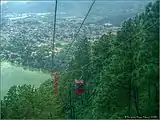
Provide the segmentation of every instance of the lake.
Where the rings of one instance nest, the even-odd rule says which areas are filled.
[[[6,62],[2,62],[1,65],[1,99],[3,99],[3,98],[7,93],[10,87],[14,85],[21,85],[26,84],[35,85],[35,87],[39,87],[41,83],[42,83],[50,78],[51,78],[49,73],[44,73],[40,71],[35,71],[25,70],[21,67],[19,67],[9,64],[11,63]]]

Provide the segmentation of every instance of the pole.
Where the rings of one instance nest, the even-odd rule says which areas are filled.
[[[56,1],[55,6],[54,19],[54,29],[53,33],[52,46],[52,73],[54,69],[54,63],[55,51],[54,52],[55,47],[54,42],[55,44],[55,35],[56,23],[56,19],[57,13],[56,15],[57,11],[57,0]]]
[[[57,73],[56,71],[54,74],[53,72],[53,77],[54,89],[55,94],[57,94],[57,82],[58,78]]]

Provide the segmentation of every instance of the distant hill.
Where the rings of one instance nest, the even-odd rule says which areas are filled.
[[[118,0],[101,0],[97,0],[87,20],[89,21],[91,20],[93,16],[100,16],[104,18],[107,18],[108,22],[110,22],[113,24],[118,25],[123,21],[129,17],[131,17],[144,10],[145,6],[148,2],[150,0],[140,1],[132,1],[122,0],[124,1]],[[54,12],[54,6],[55,2],[52,1],[46,2],[39,0],[38,1],[34,0],[34,2],[8,2],[4,4],[1,5],[2,9],[2,13],[6,14],[7,13],[26,13],[33,12],[31,13],[48,12]],[[77,1],[60,0],[59,2],[58,0],[58,13],[63,12],[65,12],[67,16],[77,16],[81,17],[85,15],[87,12],[92,2],[92,0],[84,1],[77,0]],[[117,20],[118,18],[118,22]]]
[[[143,1],[107,1],[100,0],[102,1],[97,0],[97,1],[94,6],[93,11],[94,12],[102,14],[109,12],[109,14],[111,14],[117,12],[119,12],[116,14],[125,10],[130,10],[130,12],[136,12],[142,9],[148,3],[147,0]],[[16,13],[33,12],[53,12],[54,10],[54,3],[56,2],[50,1],[46,2],[38,0],[39,1],[35,1],[35,0],[31,2],[8,2],[4,4],[2,4],[2,11],[7,13],[18,12]],[[85,14],[87,11],[89,7],[92,2],[91,0],[89,1],[72,1],[64,0],[58,2],[58,11],[62,12],[66,12],[75,14],[81,13]]]

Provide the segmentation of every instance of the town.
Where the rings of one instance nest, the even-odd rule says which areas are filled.
[[[34,66],[32,63],[36,63],[45,60],[50,60],[52,52],[51,48],[53,31],[53,26],[54,16],[50,13],[26,13],[28,14],[22,13],[24,14],[10,14],[3,16],[5,20],[1,25],[1,45],[2,49],[1,56],[2,60],[7,60],[12,62],[15,63],[23,64],[29,66],[28,62],[30,63]],[[77,31],[83,20],[83,18],[74,16],[66,17],[64,12],[57,16],[57,21],[55,44],[56,51],[55,51],[57,56],[63,53],[67,47],[67,46],[75,37]],[[98,40],[102,35],[107,33],[108,32],[112,32],[114,35],[119,28],[120,27],[116,27],[109,23],[105,22],[101,24],[95,22],[91,21],[92,19],[95,21],[96,18],[93,18],[88,22],[84,23],[81,30],[76,39],[88,38],[92,41]],[[42,66],[37,67],[37,63],[35,66],[37,68],[41,68]],[[51,65],[44,65],[49,67]],[[46,64],[46,62],[43,63]],[[28,61],[27,63],[26,60]]]

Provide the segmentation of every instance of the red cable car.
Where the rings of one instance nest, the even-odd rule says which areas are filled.
[[[78,94],[82,94],[84,91],[84,81],[82,80],[75,80],[75,93]]]

